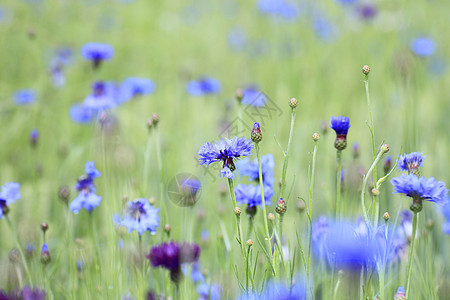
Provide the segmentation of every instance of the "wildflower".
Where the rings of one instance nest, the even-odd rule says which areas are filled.
[[[100,111],[111,108],[117,105],[117,88],[115,84],[111,82],[104,82],[98,81],[100,82],[95,82],[92,86],[92,94],[88,95],[83,101],[83,105],[85,108],[89,108],[95,111]]]
[[[270,281],[267,285],[264,291],[259,295],[252,293],[248,293],[238,298],[240,300],[270,300],[274,299],[291,300],[302,300],[306,299],[306,287],[300,282],[304,281],[297,278],[293,283],[292,287],[285,286],[282,282]]]
[[[32,131],[31,129],[30,136],[30,142],[33,147],[35,147],[37,144],[39,136],[39,131],[37,129],[33,129]]]
[[[41,263],[45,265],[49,263],[51,261],[51,257],[49,252],[48,247],[46,243],[44,243],[42,247],[41,254]]]
[[[225,176],[230,179],[234,179],[234,175],[233,172],[235,169],[234,159],[237,159],[243,156],[247,156],[251,155],[251,150],[253,146],[250,139],[235,137],[231,139],[226,138],[214,143],[206,142],[199,150],[198,155],[200,156],[199,160],[201,165],[205,164],[208,165],[214,162],[219,161],[223,161],[223,167],[220,173],[221,177]]]
[[[18,91],[14,93],[14,100],[16,104],[21,105],[25,105],[33,103],[36,99],[36,95],[34,90],[28,89],[21,89],[23,90],[18,90]]]
[[[266,105],[268,101],[267,97],[264,93],[253,87],[249,87],[251,88],[244,89],[242,92],[243,97],[242,98],[242,104],[247,105],[249,105],[257,107],[261,107]]]
[[[9,211],[9,210],[8,206],[21,198],[21,195],[19,189],[21,184],[13,182],[8,182],[10,183],[6,183],[1,187],[0,194],[0,218],[3,218],[3,215],[6,215]]]
[[[259,123],[255,122],[253,126],[253,128],[251,132],[251,140],[255,143],[259,143],[262,139],[262,135]]]
[[[107,44],[97,43],[86,43],[81,49],[81,53],[83,57],[87,60],[93,61],[92,62],[94,68],[98,68],[100,64],[103,60],[107,60],[113,57],[114,53],[114,51],[113,47]]]
[[[340,117],[331,117],[331,126],[330,126],[336,133],[335,148],[339,150],[343,150],[346,148],[347,142],[347,137],[348,129],[350,128],[349,119],[348,117],[338,116]]]
[[[16,300],[20,299],[27,300],[44,300],[46,297],[45,291],[37,289],[33,289],[27,286],[26,286],[21,290],[16,290],[8,294],[0,289],[0,299],[5,300]]]
[[[196,96],[201,96],[210,94],[214,94],[220,92],[221,86],[219,81],[213,78],[200,78],[200,79],[193,81],[191,81],[187,84],[186,89],[189,94]]]
[[[198,300],[220,300],[221,288],[219,285],[213,284],[210,285],[206,283],[201,283],[197,288],[197,292],[199,296]]]
[[[287,2],[283,0],[259,0],[257,4],[259,11],[264,14],[276,17],[280,17],[286,20],[294,20],[298,17],[300,13],[298,7],[293,4],[294,3]]]
[[[173,282],[178,283],[182,277],[181,264],[186,263],[192,263],[197,262],[200,254],[200,247],[195,244],[189,244],[185,243],[181,244],[174,242],[170,242],[168,243],[163,243],[159,245],[153,247],[147,257],[153,267],[163,267],[169,270],[171,279]]]
[[[89,124],[92,120],[94,116],[94,110],[88,107],[78,104],[74,104],[70,109],[70,115],[72,120],[78,123],[83,124]]]
[[[250,180],[254,181],[259,183],[259,172],[258,161],[256,157],[252,163],[249,158],[245,158],[237,163],[237,167],[240,174],[244,176],[248,176]],[[263,184],[272,187],[274,182],[274,174],[273,170],[275,165],[274,158],[272,154],[268,154],[261,157],[261,168],[262,174]]]
[[[153,81],[149,79],[145,78],[130,77],[123,81],[120,87],[118,99],[117,101],[120,103],[127,101],[137,96],[151,94],[155,89],[155,85]]]
[[[363,4],[360,4],[357,8],[357,12],[360,18],[364,20],[369,21],[374,19],[378,12],[378,11],[377,7],[373,4],[367,3]]]
[[[443,231],[447,234],[450,234],[450,201],[448,201],[442,208],[442,212],[446,220],[447,221],[443,223],[442,226]]]
[[[261,190],[260,186],[250,185],[238,184],[235,189],[236,197],[236,201],[240,204],[246,204],[250,207],[259,206],[262,208],[262,203]],[[270,198],[275,194],[270,186],[264,185],[264,193],[265,205],[271,205]]]
[[[424,177],[419,177],[414,174],[401,174],[401,176],[392,179],[391,183],[394,187],[394,193],[401,193],[413,199],[413,203],[410,208],[412,211],[417,212],[421,211],[422,207],[422,200],[425,200],[437,203],[437,204],[442,205],[446,203],[447,201],[448,188],[447,190],[444,182],[438,181],[432,177],[428,179]]]
[[[405,290],[403,286],[400,286],[397,290],[395,294],[394,293],[394,298],[392,299],[397,300],[406,300],[406,294]]]
[[[423,160],[427,157],[421,152],[411,152],[413,153],[406,154],[406,153],[398,158],[398,163],[397,168],[401,171],[407,171],[414,174],[419,175],[419,167],[423,167]]]
[[[427,57],[432,55],[435,51],[436,45],[433,39],[432,39],[425,37],[420,37],[415,39],[411,42],[410,49],[417,55],[421,57]]]
[[[146,231],[150,231],[151,234],[156,234],[156,228],[159,227],[159,217],[158,215],[159,209],[154,208],[146,199],[141,198],[133,201],[129,201],[128,204],[125,215],[123,218],[116,216],[116,223],[123,226],[127,227],[129,232],[135,230],[141,235]]]
[[[313,26],[314,32],[317,37],[326,42],[331,42],[337,38],[338,34],[337,27],[329,21],[324,17],[318,16],[317,15],[314,19]]]
[[[71,202],[70,206],[70,210],[77,214],[83,207],[90,213],[95,207],[99,206],[102,199],[102,197],[95,194],[96,188],[95,190],[94,179],[102,175],[97,169],[96,171],[95,167],[94,162],[87,162],[85,168],[86,175],[80,176],[77,181],[76,189],[78,192],[78,196]]]

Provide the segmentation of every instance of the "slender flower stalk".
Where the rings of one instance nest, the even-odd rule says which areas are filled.
[[[412,264],[414,253],[415,244],[417,228],[418,220],[418,212],[414,212],[412,223],[412,232],[411,241],[408,258],[407,274],[406,289],[406,299],[408,299],[412,269]]]
[[[362,69],[363,74],[365,75],[365,79],[363,80],[365,87],[365,92],[368,109],[369,115],[369,122],[370,120],[369,129],[371,134],[371,138],[373,155],[373,160],[375,160],[376,156],[375,140],[375,136],[373,122],[371,104],[369,90],[369,77],[370,69],[368,65],[365,65]],[[375,187],[375,185],[377,181],[377,169],[375,165],[373,172],[373,183]]]
[[[160,119],[158,115],[159,114],[153,113],[152,118],[153,124],[155,128],[156,148],[158,165],[160,178],[159,183],[160,181],[160,189],[159,187],[160,195],[160,202],[161,208],[164,214],[164,217],[163,224],[168,223],[169,223],[169,221],[167,209],[165,204],[164,195],[164,190],[163,171],[163,167],[161,151],[160,133],[158,125]]]
[[[238,208],[235,195],[233,179],[228,178],[228,181],[230,193],[232,199],[234,210],[234,211],[236,218],[237,232],[238,236],[237,238],[240,245],[241,252],[244,257],[246,256],[244,247],[243,243],[242,232],[240,226],[240,217],[241,211],[239,207]]]
[[[336,216],[337,220],[340,216],[341,202],[341,192],[342,182],[341,178],[342,174],[342,152],[341,150],[337,150],[336,157],[337,162],[336,181],[336,209],[335,207],[336,212]]]
[[[291,108],[291,117],[289,135],[287,147],[285,151],[283,152],[284,156],[284,160],[282,172],[281,183],[280,197],[279,198],[285,199],[286,176],[286,175],[289,156],[289,151],[292,138],[293,130],[295,123],[296,108],[298,104],[298,102],[295,98],[291,98],[293,99],[290,99],[289,104]]]

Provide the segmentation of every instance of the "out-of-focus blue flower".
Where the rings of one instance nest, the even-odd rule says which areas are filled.
[[[357,12],[360,18],[364,20],[369,21],[373,19],[377,15],[378,11],[377,7],[374,4],[370,3],[363,3],[365,4],[360,4],[357,8]]]
[[[226,177],[232,179],[234,179],[233,171],[235,170],[234,159],[239,159],[240,157],[247,156],[251,155],[251,149],[254,147],[250,139],[235,137],[231,139],[226,138],[214,143],[207,142],[202,146],[200,148],[198,153],[199,157],[200,165],[206,164],[207,166],[214,162],[221,161],[223,162],[223,167],[220,173],[221,177]]]
[[[413,153],[406,154],[399,156],[398,161],[397,167],[400,171],[404,171],[413,172],[414,170],[418,170],[419,167],[423,167],[423,161],[426,157],[426,155],[423,155],[423,152],[411,152]]]
[[[9,293],[7,293],[2,290],[0,290],[0,299],[3,300],[44,300],[46,297],[45,291],[37,289],[38,288],[34,289],[27,286],[24,287],[24,288],[20,290],[16,290]]]
[[[149,79],[145,78],[130,77],[123,81],[120,87],[118,99],[119,102],[124,102],[129,100],[134,97],[142,95],[146,95],[152,93],[155,89],[155,85],[153,81]]]
[[[88,60],[92,61],[94,68],[98,67],[103,60],[107,60],[113,57],[114,53],[114,51],[113,47],[107,44],[97,43],[86,43],[81,49],[81,53],[83,57],[87,60]]]
[[[258,185],[250,185],[238,184],[235,189],[236,197],[236,201],[240,204],[247,204],[249,207],[258,206],[262,207],[261,187]],[[264,185],[264,193],[265,205],[271,205],[270,199],[275,194],[270,186]]]
[[[81,124],[89,124],[93,120],[94,114],[94,110],[88,107],[78,104],[74,104],[70,109],[70,115],[73,121],[74,121]]]
[[[356,3],[358,0],[336,0],[336,2],[337,2],[344,5],[348,5]]]
[[[446,203],[447,199],[448,189],[446,189],[444,182],[438,181],[432,177],[428,179],[424,177],[419,177],[414,174],[401,174],[401,176],[392,179],[391,182],[394,188],[394,193],[401,193],[405,195],[414,199],[418,199],[430,201],[442,205]]]
[[[32,129],[30,132],[30,142],[32,146],[35,146],[37,144],[39,137],[39,131],[36,129]]]
[[[107,109],[114,108],[117,104],[118,88],[114,83],[110,82],[95,82],[92,86],[92,94],[86,97],[83,102],[83,106],[90,109],[100,111]]]
[[[235,26],[230,29],[227,36],[228,44],[231,49],[235,51],[243,51],[247,40],[245,30],[241,27]]]
[[[322,17],[315,17],[313,21],[313,26],[315,35],[319,38],[327,42],[330,42],[334,40],[337,36],[337,28],[329,21],[326,18]]]
[[[180,187],[182,194],[190,196],[196,196],[199,191],[200,191],[201,187],[201,183],[199,180],[192,178],[185,178],[187,179],[183,179],[180,185]]]
[[[150,203],[145,199],[141,198],[133,201],[128,202],[128,206],[126,210],[125,215],[121,218],[120,216],[116,216],[115,220],[117,224],[128,228],[128,231],[131,232],[135,229],[141,236],[145,231],[149,231],[152,235],[156,234],[156,228],[159,227],[159,218],[158,214],[159,210],[150,205]]]
[[[200,284],[197,288],[197,292],[199,296],[198,300],[220,300],[221,288],[219,285],[214,284],[210,285],[206,283],[202,283],[204,284]]]
[[[269,15],[276,17],[280,17],[286,20],[292,21],[298,18],[300,14],[298,7],[293,3],[287,2],[283,0],[258,0],[257,6],[261,13]]]
[[[85,166],[86,175],[80,176],[77,181],[76,190],[78,191],[78,195],[71,203],[69,207],[71,211],[77,214],[83,207],[90,213],[95,207],[99,206],[102,199],[102,197],[95,194],[96,189],[93,180],[97,177],[101,176],[101,173],[95,169],[95,166],[93,162],[87,162]]]
[[[445,218],[446,219],[442,225],[442,227],[443,231],[447,234],[450,234],[450,201],[446,201],[448,202],[442,207],[442,212]]]
[[[9,183],[5,183],[1,188],[0,193],[0,218],[3,218],[4,212],[4,210],[6,210],[8,206],[21,198],[21,195],[19,190],[20,188],[20,183],[10,182]]]
[[[250,180],[259,182],[259,170],[257,157],[252,163],[249,158],[245,158],[237,163],[237,167],[240,174],[244,176],[248,176]],[[268,154],[261,157],[261,165],[263,181],[263,184],[272,187],[274,182],[274,176],[273,169],[275,164],[274,159],[272,154]]]
[[[393,300],[406,300],[406,294],[405,290],[403,286],[400,286],[397,290],[395,294],[394,295]]]
[[[36,95],[34,90],[28,89],[24,89],[22,90],[18,90],[18,91],[14,93],[14,100],[16,104],[21,105],[25,105],[33,103],[36,99]]]
[[[331,124],[330,129],[331,127],[334,131],[335,130],[337,136],[346,136],[350,127],[349,119],[350,118],[341,116],[337,117],[333,117],[335,116],[331,117]]]
[[[247,105],[249,105],[257,107],[261,107],[266,105],[268,101],[267,97],[264,93],[260,91],[255,88],[251,87],[252,88],[244,89],[243,92],[242,104]]]
[[[187,83],[186,89],[189,94],[196,96],[201,96],[210,94],[214,94],[220,92],[221,88],[221,85],[219,81],[213,78],[200,78],[199,80],[191,81]]]
[[[426,37],[420,37],[413,40],[410,46],[411,50],[417,55],[421,57],[427,57],[433,55],[435,51],[436,47],[435,41],[431,39]]]
[[[365,266],[370,268],[375,266],[375,261],[377,252],[379,245],[375,239],[369,238],[368,231],[364,222],[355,223],[344,221],[328,221],[327,219],[321,218],[318,223],[314,222],[312,229],[313,245],[313,250],[316,256],[324,260],[327,265],[348,270],[360,270],[361,267]]]
[[[297,278],[291,288],[287,287],[281,282],[270,281],[267,285],[264,291],[259,295],[252,293],[248,293],[240,296],[237,300],[271,300],[275,299],[284,300],[302,300],[306,299],[306,288],[301,279]]]
[[[200,268],[200,264],[197,262],[196,262],[192,264],[191,275],[191,279],[192,279],[194,283],[203,282],[205,279],[202,272],[201,272]]]

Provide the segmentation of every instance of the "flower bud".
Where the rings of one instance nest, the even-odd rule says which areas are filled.
[[[368,65],[364,65],[362,69],[362,73],[367,76],[370,72],[370,67]]]
[[[171,227],[170,224],[165,224],[164,229],[164,230],[168,235],[171,231]]]
[[[42,247],[41,258],[41,263],[45,265],[49,263],[51,261],[51,257],[46,243],[44,243]]]
[[[268,216],[268,220],[273,222],[275,219],[275,215],[273,213],[269,213]]]
[[[68,186],[63,185],[63,186],[60,187],[58,191],[58,196],[63,203],[68,204],[68,203],[70,196],[70,190]]]
[[[380,192],[378,189],[374,188],[371,190],[371,192],[373,196],[379,196]]]
[[[381,146],[381,150],[383,153],[387,153],[389,150],[389,145],[388,144],[384,144]]]
[[[247,206],[246,211],[247,215],[251,218],[252,218],[256,215],[257,211],[257,207],[255,206]]]
[[[316,142],[320,139],[320,137],[318,133],[314,133],[312,136],[313,141]]]
[[[383,216],[383,217],[386,222],[389,221],[390,217],[390,214],[387,212],[385,212]]]
[[[19,262],[20,258],[20,253],[18,249],[17,248],[13,248],[9,253],[9,258],[10,262],[15,263]]]
[[[153,196],[148,199],[149,204],[154,205],[156,202],[155,196],[154,198]]]
[[[259,143],[262,139],[262,134],[261,132],[259,123],[255,122],[253,126],[253,128],[251,134],[251,140],[255,143]]]
[[[238,88],[235,93],[236,100],[240,103],[242,101],[243,97],[243,90],[240,88]]]
[[[153,125],[153,121],[151,118],[147,120],[147,125],[148,129],[152,129],[152,128],[154,124]]]
[[[155,127],[158,123],[159,123],[160,119],[159,115],[156,113],[155,112],[152,116],[152,122]]]
[[[249,241],[248,239],[246,243],[247,245],[247,246],[251,247],[253,244],[253,242],[250,238]]]
[[[293,109],[295,109],[296,108],[298,104],[298,100],[295,98],[291,98],[289,101],[289,106]]]
[[[48,229],[48,224],[44,222],[41,224],[41,229],[43,232],[44,234]]]
[[[391,167],[391,156],[387,156],[383,166],[384,172],[386,174],[390,171]]]
[[[285,202],[282,198],[280,198],[277,203],[275,210],[279,215],[283,215],[285,214],[287,210],[287,206]]]
[[[297,205],[297,209],[298,209],[300,213],[304,211],[306,209],[306,205],[304,201],[300,199],[299,201],[298,199]]]
[[[30,143],[32,147],[36,147],[38,142],[39,136],[39,131],[37,129],[33,129],[30,133]]]
[[[241,212],[241,209],[239,207],[235,207],[234,209],[234,213],[236,216],[240,216]]]

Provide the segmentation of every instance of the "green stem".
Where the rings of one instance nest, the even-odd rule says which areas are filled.
[[[236,219],[237,231],[238,235],[237,240],[238,238],[238,242],[240,245],[241,253],[243,257],[246,257],[243,243],[242,234],[240,226],[240,215],[236,214],[235,213]],[[237,205],[235,194],[233,180],[229,178],[228,177],[229,188],[233,204],[233,208],[239,207]]]
[[[337,169],[336,196],[336,219],[339,219],[340,215],[341,203],[341,180],[342,160],[342,152],[341,150],[337,150]]]
[[[308,254],[306,270],[307,276],[307,292],[309,291],[310,287],[309,288],[310,278],[310,264],[312,237],[312,224],[311,220],[312,208],[313,197],[314,185],[315,172],[316,158],[318,147],[318,140],[315,140],[314,150],[313,151],[312,163],[310,180],[309,189],[310,197],[309,206],[308,223],[309,221],[308,234]]]
[[[414,213],[413,219],[412,222],[413,229],[412,230],[411,243],[409,251],[409,255],[407,271],[407,276],[406,289],[405,287],[406,293],[406,299],[408,299],[410,285],[410,281],[412,272],[412,264],[413,260],[415,243],[417,227],[418,219],[418,214],[420,213]]]
[[[375,136],[373,122],[371,104],[370,100],[368,76],[366,74],[366,77],[364,81],[366,98],[369,113],[370,127],[369,127],[371,134],[372,147],[373,155],[373,159],[374,161],[376,157],[375,142]],[[374,186],[375,186],[377,179],[377,174],[376,165],[374,168],[373,175],[374,173],[373,182]]]
[[[13,234],[16,246],[20,254],[23,265],[29,281],[30,285],[33,286],[33,283],[30,271],[29,270],[27,262],[22,249],[20,243],[18,239],[17,233],[11,221],[10,220],[8,215],[5,215],[5,218],[12,233]]]
[[[160,178],[159,183],[160,181],[160,203],[162,211],[164,211],[164,215],[165,219],[163,224],[165,224],[169,223],[168,213],[165,205],[164,194],[163,170],[162,157],[161,153],[160,136],[159,127],[155,125],[156,139],[156,151],[158,163]]]
[[[150,159],[151,139],[152,135],[149,133],[145,150],[144,156],[143,185],[143,190],[146,195],[148,192],[148,188],[149,182],[148,178],[150,163]]]
[[[259,174],[259,179],[261,191],[261,196],[263,212],[263,218],[264,220],[265,232],[269,250],[271,254],[272,252],[271,247],[270,236],[268,227],[267,214],[264,195],[264,189],[262,173],[261,160],[259,149],[259,143],[255,143],[255,148],[258,162]],[[281,244],[281,241],[277,241],[280,242]]]
[[[284,161],[282,173],[281,184],[280,198],[284,199],[284,195],[286,183],[286,174],[288,162],[289,155],[289,151],[292,138],[293,130],[295,123],[295,116],[296,112],[295,108],[291,110],[291,118],[289,135],[288,144],[285,152],[284,153]],[[287,202],[287,199],[284,200]]]

